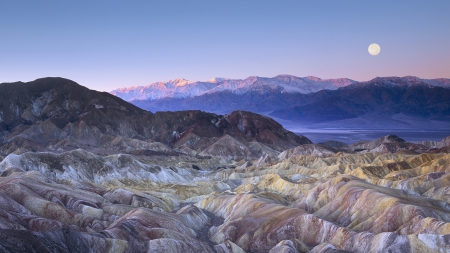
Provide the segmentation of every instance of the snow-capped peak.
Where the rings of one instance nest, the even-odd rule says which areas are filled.
[[[227,78],[217,77],[215,78],[213,78],[206,81],[204,82],[215,83],[219,83],[227,80],[231,80]]]
[[[171,80],[166,83],[171,84],[172,84],[176,86],[177,87],[188,85],[194,83],[194,82],[187,80],[183,78],[176,78],[178,79]]]
[[[111,92],[114,95],[118,96],[127,101],[138,100],[154,100],[164,98],[182,98],[199,96],[207,93],[211,93],[223,91],[230,91],[237,94],[242,94],[250,92],[266,93],[264,92],[310,93],[325,89],[332,90],[354,83],[352,79],[335,79],[323,80],[319,78],[310,76],[303,78],[290,75],[279,75],[272,78],[253,76],[242,79],[215,78],[205,81],[191,81],[181,78],[176,79],[165,82],[158,82],[145,86],[133,87],[117,89]]]
[[[164,98],[183,98],[199,96],[207,93],[209,94],[222,91],[230,91],[236,94],[244,94],[249,92],[264,93],[274,92],[289,93],[301,93],[303,94],[315,92],[322,90],[335,90],[341,87],[344,87],[357,82],[348,78],[326,79],[322,79],[314,76],[300,77],[289,75],[279,75],[271,78],[265,77],[251,76],[244,79],[213,78],[206,81],[191,81],[181,78],[176,79],[165,82],[159,82],[153,83],[147,86],[141,86],[116,89],[110,93],[128,101],[137,100],[154,100]],[[403,77],[378,77],[366,83],[374,82],[386,84],[393,83],[404,83],[409,85],[419,83],[426,83],[430,85],[450,88],[450,79],[422,79],[412,76],[407,76]]]
[[[313,76],[307,76],[304,78],[310,80],[315,81],[320,81],[323,79]]]

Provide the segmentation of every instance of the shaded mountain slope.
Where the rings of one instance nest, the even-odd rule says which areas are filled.
[[[279,118],[307,122],[321,122],[341,120],[359,117],[366,114],[378,115],[393,115],[401,113],[410,116],[434,120],[450,121],[450,89],[434,86],[421,82],[412,84],[407,82],[400,78],[377,78],[365,83],[360,83],[347,86],[336,91],[332,91],[328,97],[313,101],[308,104],[275,111],[269,114]]]
[[[157,151],[167,151],[174,147],[188,135],[195,135],[199,138],[191,142],[189,148],[201,152],[206,146],[194,146],[195,142],[200,140],[204,143],[213,143],[215,139],[225,135],[229,135],[241,142],[257,141],[273,149],[282,151],[287,148],[311,142],[307,139],[296,135],[284,129],[280,124],[269,118],[249,112],[240,111],[224,116],[199,111],[165,112],[152,113],[141,109],[110,94],[93,91],[79,85],[72,81],[61,78],[45,78],[27,83],[16,83],[0,84],[1,103],[0,112],[0,124],[3,153],[10,153],[20,149],[31,150],[69,150],[79,148],[83,148],[98,152],[117,152],[121,149],[130,150],[149,149]]]
[[[42,78],[31,82],[25,83],[20,82],[12,83],[4,83],[0,84],[0,126],[2,131],[8,131],[21,124],[31,124],[48,119],[54,119],[53,122],[59,126],[63,126],[68,123],[64,119],[74,122],[81,114],[96,108],[114,109],[126,112],[132,114],[137,114],[142,113],[142,110],[120,99],[105,92],[94,92],[70,80],[61,78]]]
[[[187,98],[164,98],[156,100],[134,100],[130,102],[141,108],[152,111],[181,110],[190,110],[197,109],[219,113],[228,113],[237,110],[246,110],[258,113],[262,113],[285,108],[295,105],[303,105],[313,100],[315,96],[297,93],[282,93],[277,90],[273,90],[266,93],[255,93],[251,92],[242,94],[236,94],[230,91],[221,91],[205,94],[199,96]],[[326,96],[328,92],[321,92],[318,96]]]

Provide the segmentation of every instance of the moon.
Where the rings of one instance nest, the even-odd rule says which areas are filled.
[[[379,54],[380,53],[380,49],[381,50],[379,45],[375,43],[373,43],[368,47],[368,51],[371,55],[375,56]]]

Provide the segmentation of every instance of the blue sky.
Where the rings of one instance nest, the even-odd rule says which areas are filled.
[[[47,76],[59,76],[71,79],[92,89],[107,91],[120,87],[143,85],[182,77],[191,80],[205,80],[215,77],[242,78],[255,75],[270,77],[282,74],[328,78],[346,77],[362,81],[371,79],[377,76],[398,76],[413,75],[425,78],[450,77],[450,1],[396,0],[375,1],[347,0],[343,1],[261,0],[192,0],[114,1],[94,0],[15,1],[0,0],[0,82],[28,81]],[[381,53],[377,56],[371,56],[366,49],[372,42],[381,45]]]

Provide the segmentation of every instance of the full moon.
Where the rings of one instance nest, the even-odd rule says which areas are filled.
[[[379,54],[380,52],[380,46],[378,44],[374,43],[372,43],[368,48],[369,53],[374,56]]]

